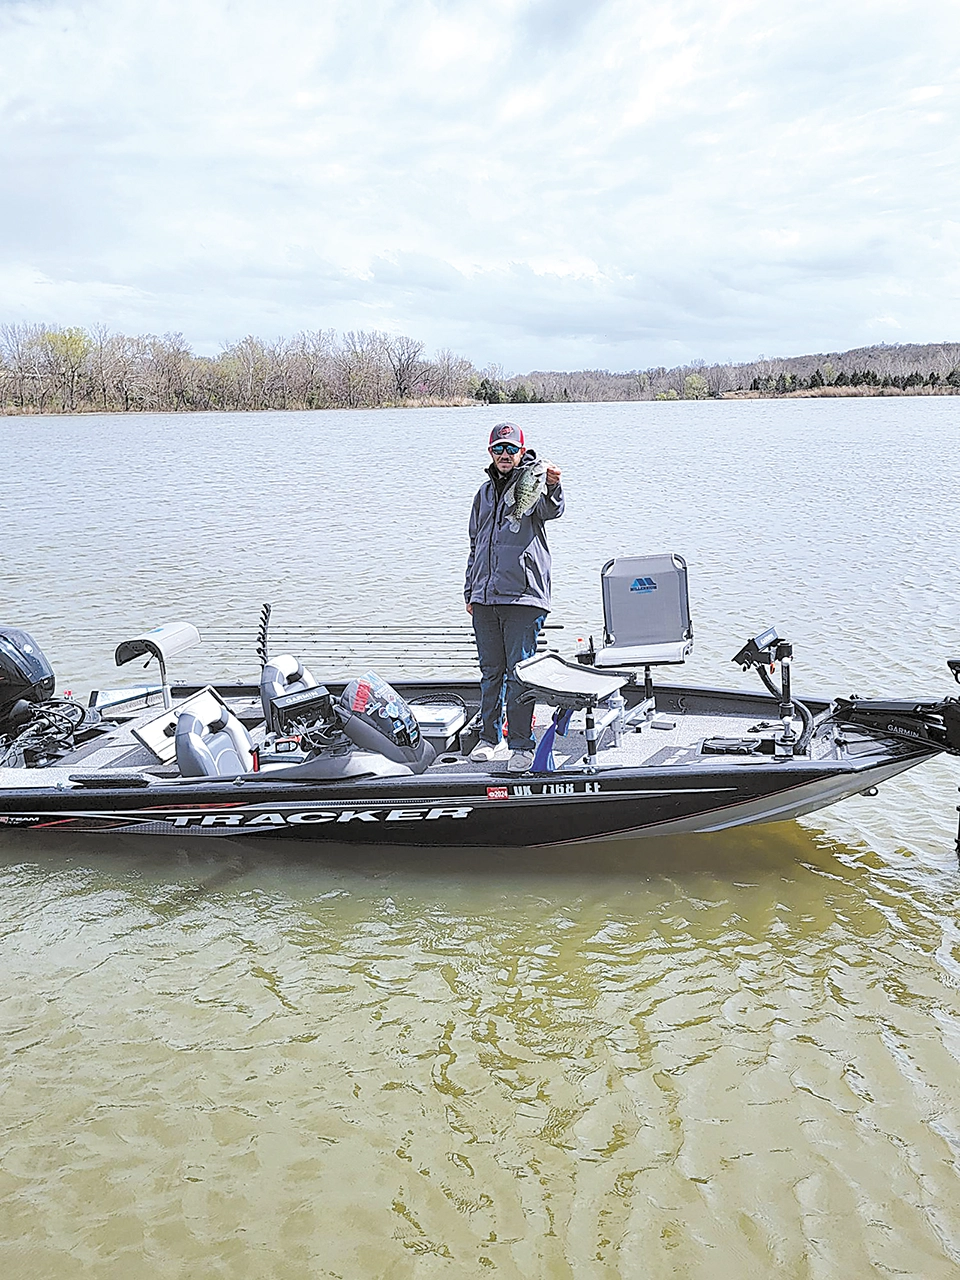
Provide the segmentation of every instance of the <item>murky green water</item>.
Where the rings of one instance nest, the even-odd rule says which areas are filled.
[[[960,945],[955,839],[958,767],[942,761],[801,824],[573,851],[351,851],[274,843],[79,840],[15,833],[0,837],[0,1017],[5,1055],[0,1133],[0,1257],[13,1277],[580,1277],[956,1275],[959,1267]],[[157,621],[182,617],[219,631],[218,642],[178,661],[177,674],[253,671],[255,658],[222,637],[247,633],[264,598],[293,619],[459,623],[465,516],[494,410],[407,413],[0,420],[5,537],[0,618],[35,632],[65,685],[116,683],[115,641]],[[942,659],[960,652],[956,581],[957,405],[951,399],[883,402],[524,407],[532,442],[564,466],[570,507],[555,532],[557,616],[575,635],[597,622],[599,565],[618,551],[676,549],[688,558],[698,640],[690,680],[742,682],[727,660],[747,635],[772,622],[797,643],[797,690],[938,696],[950,691]]]

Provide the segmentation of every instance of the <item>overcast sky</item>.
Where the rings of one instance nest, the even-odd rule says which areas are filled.
[[[630,368],[842,349],[864,343],[960,340],[959,5],[956,0],[274,0],[0,1],[0,166],[0,320],[103,325],[125,333],[181,331],[196,350],[211,353],[247,332],[273,339],[306,327],[399,331],[515,373],[538,368]]]

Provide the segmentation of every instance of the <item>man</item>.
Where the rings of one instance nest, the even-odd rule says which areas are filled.
[[[481,668],[481,740],[469,759],[487,763],[505,754],[502,731],[505,688],[509,751],[508,771],[521,773],[533,764],[535,741],[532,730],[533,704],[519,701],[520,685],[513,674],[516,663],[536,653],[536,640],[550,606],[551,562],[544,522],[560,517],[564,509],[560,469],[547,461],[546,489],[533,509],[521,517],[519,530],[514,534],[508,522],[513,504],[506,501],[524,469],[533,466],[537,454],[525,447],[523,432],[513,423],[500,423],[490,432],[488,478],[474,498],[469,524],[470,546],[465,585],[466,610],[472,617]]]

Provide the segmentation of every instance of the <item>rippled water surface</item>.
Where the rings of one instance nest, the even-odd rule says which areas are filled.
[[[806,821],[714,835],[556,851],[370,851],[258,843],[97,840],[11,833],[0,836],[0,1013],[5,1054],[0,1135],[0,1257],[12,1277],[525,1277],[956,1276],[960,1267],[960,934],[957,929],[956,762],[938,762]],[[163,619],[194,619],[214,640],[176,661],[175,676],[253,672],[250,638],[263,599],[291,622],[460,624],[466,515],[495,408],[458,411],[0,419],[0,498],[5,517],[0,620],[32,630],[56,666],[59,688],[116,683],[115,642]],[[536,447],[563,465],[569,510],[554,529],[556,617],[573,637],[598,624],[598,568],[616,553],[673,548],[688,558],[698,644],[690,680],[743,684],[728,658],[748,635],[773,622],[795,641],[797,691],[937,697],[950,692],[943,659],[960,652],[957,600],[957,400],[523,406],[521,422]]]

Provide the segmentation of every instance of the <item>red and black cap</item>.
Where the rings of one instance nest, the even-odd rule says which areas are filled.
[[[517,425],[505,422],[495,425],[490,433],[489,446],[499,443],[509,443],[524,448],[524,438],[523,433]]]

